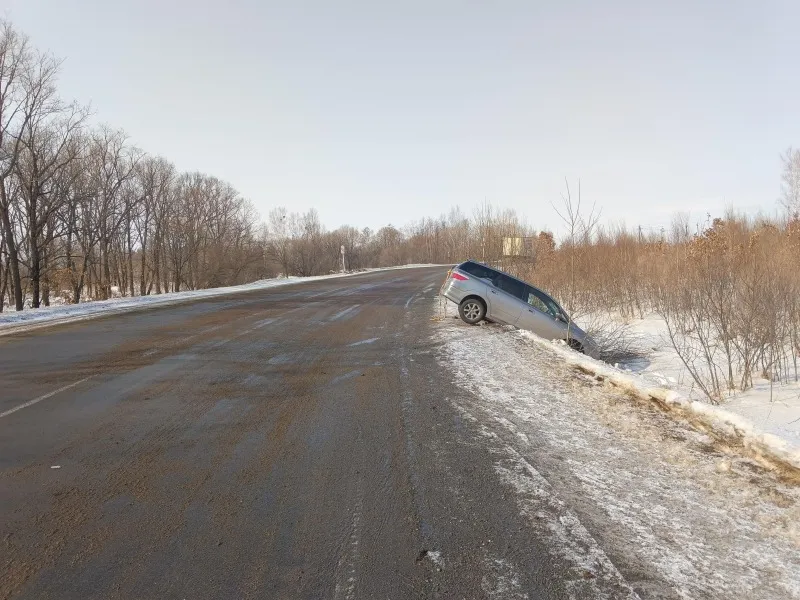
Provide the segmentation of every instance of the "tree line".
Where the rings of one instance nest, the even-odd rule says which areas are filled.
[[[281,207],[271,210],[264,228],[264,248],[267,261],[282,273],[305,276],[338,271],[342,269],[351,270],[407,264],[452,264],[470,257],[493,262],[503,257],[503,239],[509,237],[529,237],[537,235],[513,210],[500,211],[487,203],[469,215],[458,208],[436,218],[424,218],[400,228],[389,225],[375,231],[344,226],[332,231],[326,231],[314,209],[302,214],[292,213]],[[552,243],[552,235],[541,233]],[[343,268],[341,249],[345,250]]]

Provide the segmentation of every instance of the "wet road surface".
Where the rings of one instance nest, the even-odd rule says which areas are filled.
[[[434,298],[445,273],[444,268],[422,268],[362,274],[147,310],[0,338],[0,587],[0,598],[562,598],[588,575],[561,561],[520,511],[515,497],[496,484],[491,453],[467,433],[471,426],[446,400],[454,381],[436,360],[431,334]],[[626,597],[627,590],[611,588],[611,596]]]

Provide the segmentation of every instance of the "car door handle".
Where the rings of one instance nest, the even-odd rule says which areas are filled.
[[[495,294],[496,294],[498,293],[494,290],[490,290],[490,293]]]

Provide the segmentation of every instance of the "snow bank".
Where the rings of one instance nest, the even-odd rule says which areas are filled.
[[[800,382],[773,383],[753,373],[753,387],[744,391],[737,390],[727,393],[722,403],[725,410],[739,415],[763,431],[788,440],[792,444],[800,446]],[[619,366],[626,370],[637,372],[657,385],[677,392],[686,398],[706,403],[707,399],[697,386],[670,342],[665,321],[657,315],[651,315],[642,319],[624,320],[630,333],[647,352],[646,359],[623,362]],[[604,315],[605,320],[619,318],[613,315]],[[724,372],[724,365],[719,364],[720,372]]]
[[[77,321],[152,307],[168,305],[205,298],[228,295],[325,279],[348,277],[376,271],[442,266],[448,265],[412,264],[376,269],[371,269],[344,274],[340,273],[320,276],[267,279],[243,285],[143,296],[116,298],[99,301],[93,301],[77,304],[69,304],[0,313],[0,336],[60,323]]]
[[[674,390],[655,385],[643,374],[626,371],[573,351],[562,342],[547,341],[527,331],[518,331],[519,335],[535,343],[554,349],[566,362],[591,375],[646,400],[655,401],[666,410],[677,413],[685,417],[696,426],[713,435],[721,441],[738,444],[754,457],[773,466],[788,467],[796,476],[800,476],[800,447],[779,436],[763,431],[743,416],[718,406],[691,399]]]

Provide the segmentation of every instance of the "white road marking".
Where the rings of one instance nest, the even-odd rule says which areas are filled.
[[[362,345],[371,344],[380,339],[379,337],[375,337],[371,338],[356,342],[349,344],[348,347],[353,347]]]
[[[405,307],[407,310],[410,304],[413,300],[416,295],[416,292],[415,294],[408,298],[408,299],[405,305]]]
[[[12,414],[15,412],[33,405],[74,387],[75,387],[91,378],[91,376],[89,376],[73,383],[67,385],[31,400],[6,411],[0,414],[0,418],[2,418]]]
[[[361,375],[361,371],[357,370],[354,370],[349,372],[342,375],[338,376],[331,380],[331,384],[335,384],[352,378]]]
[[[277,320],[276,318],[269,318],[258,322],[252,327],[249,328],[231,336],[230,337],[219,341],[212,345],[211,348],[216,348],[226,344],[233,340],[255,331]]]
[[[268,325],[280,320],[281,317],[275,317],[271,318],[266,318],[259,321],[255,322],[253,326],[249,328],[234,334],[227,338],[225,338],[214,343],[209,347],[212,349],[217,348],[245,335],[253,332]],[[291,311],[286,312],[293,312],[298,309],[294,309]]]
[[[268,318],[261,321],[257,322],[253,328],[255,331],[255,329],[259,329],[265,326],[273,323],[279,319],[277,318]]]
[[[219,347],[229,342],[234,338],[226,338],[228,339],[223,339],[216,342],[211,345],[210,348],[214,349]]]
[[[199,336],[219,329],[223,327],[223,325],[219,325],[210,327],[192,335],[181,338],[176,341],[161,348],[154,348],[143,353],[143,357],[147,357],[162,351],[167,350],[181,344],[189,341]]]
[[[334,315],[330,319],[330,321],[335,321],[343,317],[349,313],[359,308],[360,304],[357,304],[345,309]]]

